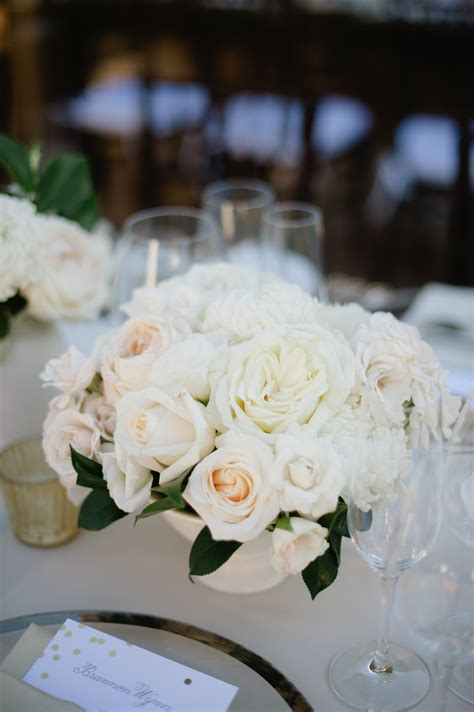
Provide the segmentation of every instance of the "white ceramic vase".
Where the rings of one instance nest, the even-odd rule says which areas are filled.
[[[285,577],[274,570],[270,562],[269,551],[271,540],[270,532],[264,531],[254,540],[243,544],[222,567],[208,575],[195,577],[195,581],[199,582],[211,588],[225,593],[242,594],[256,593],[271,589],[283,581]],[[178,510],[170,510],[159,515],[166,518],[172,527],[190,542],[194,541],[204,525],[203,520],[196,515]]]

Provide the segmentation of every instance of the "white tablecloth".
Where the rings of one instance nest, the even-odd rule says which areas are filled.
[[[345,542],[341,569],[335,584],[312,602],[300,577],[291,577],[274,590],[262,594],[239,596],[220,594],[198,584],[192,585],[187,578],[187,559],[190,546],[158,516],[139,523],[134,529],[131,518],[123,519],[100,533],[81,533],[75,540],[59,548],[45,550],[30,548],[18,542],[11,533],[5,512],[0,504],[0,618],[6,618],[31,613],[65,609],[110,609],[149,613],[190,623],[231,638],[266,658],[295,684],[319,712],[337,712],[347,709],[330,691],[327,676],[328,665],[333,655],[345,647],[374,638],[377,632],[379,597],[379,580],[357,555],[349,542]],[[18,392],[19,401],[10,415],[3,410],[1,414],[2,439],[4,443],[38,430],[42,415],[39,401],[28,397],[28,391],[14,375],[31,363],[26,353],[22,355],[17,345],[14,350],[18,357],[15,368],[2,366],[2,394]],[[472,708],[454,696],[439,681],[433,667],[433,683],[429,696],[416,708],[425,712],[456,712]],[[430,662],[428,650],[424,650],[418,637],[413,635],[412,625],[401,621],[394,626],[393,639],[411,646]],[[88,334],[78,327],[74,333],[65,334],[66,339],[74,338],[85,347],[92,334],[101,329],[96,324]],[[420,588],[413,585],[413,605],[419,607]],[[35,388],[36,375],[32,374],[30,388]],[[403,576],[417,575],[415,570]],[[433,587],[439,586],[435,577]]]

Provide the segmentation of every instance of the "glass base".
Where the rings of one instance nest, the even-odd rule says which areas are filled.
[[[394,712],[414,706],[424,698],[430,688],[430,674],[426,665],[418,655],[397,644],[391,644],[389,655],[393,671],[384,673],[373,672],[369,667],[377,646],[376,640],[346,650],[338,654],[332,661],[329,668],[329,679],[333,691],[348,705],[361,710],[382,709],[386,712]]]
[[[449,690],[457,696],[470,704],[474,704],[474,656],[469,656],[469,657],[461,661],[453,668],[451,678],[448,686]]]

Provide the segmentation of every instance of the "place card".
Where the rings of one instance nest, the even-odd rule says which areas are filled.
[[[128,710],[161,710],[165,712],[226,712],[239,688],[210,676],[70,619],[68,618],[24,677],[25,682],[53,696],[78,704],[87,712],[120,712]]]

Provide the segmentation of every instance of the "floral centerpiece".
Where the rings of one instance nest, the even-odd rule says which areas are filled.
[[[64,154],[55,158],[45,166],[41,165],[39,147],[29,149],[0,134],[0,163],[14,182],[0,192],[0,341],[9,334],[12,316],[23,310],[41,321],[51,321],[61,318],[75,319],[94,318],[106,303],[111,260],[109,240],[106,236],[93,231],[99,220],[98,204],[93,189],[87,160],[80,155]]]
[[[74,348],[48,363],[42,379],[61,391],[51,402],[44,428],[44,448],[48,462],[57,471],[73,502],[82,503],[78,523],[85,529],[98,530],[131,512],[139,520],[171,509],[191,510],[202,519],[202,528],[190,552],[190,576],[210,574],[227,561],[242,544],[253,540],[265,530],[272,532],[268,557],[278,573],[301,574],[313,598],[336,578],[340,557],[341,537],[347,535],[346,512],[349,497],[366,513],[377,500],[388,495],[395,480],[409,468],[413,450],[426,447],[438,423],[434,399],[439,386],[443,394],[446,428],[455,416],[457,404],[443,387],[445,377],[430,347],[421,340],[416,330],[386,313],[369,314],[357,305],[323,306],[300,289],[276,277],[227,264],[195,265],[188,273],[162,282],[158,287],[138,289],[124,309],[128,317],[121,326],[99,338],[91,355],[82,355]]]

